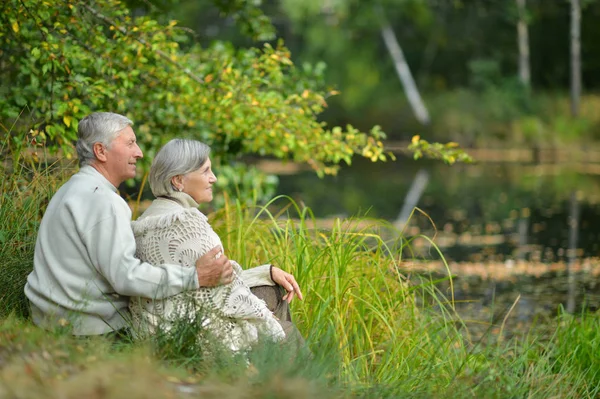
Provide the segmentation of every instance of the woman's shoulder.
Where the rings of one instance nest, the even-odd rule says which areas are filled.
[[[208,218],[197,209],[193,208],[185,208],[181,207],[168,209],[162,209],[159,211],[156,209],[152,209],[149,207],[136,221],[130,222],[135,235],[139,235],[144,234],[150,230],[163,229],[171,227],[175,224],[192,225],[200,225],[208,223]]]

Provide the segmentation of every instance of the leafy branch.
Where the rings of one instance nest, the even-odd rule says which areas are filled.
[[[428,141],[421,139],[419,135],[412,136],[411,144],[406,148],[412,153],[415,160],[425,157],[433,159],[441,160],[447,164],[452,165],[457,162],[468,163],[473,163],[474,159],[460,147],[458,143],[454,142],[449,142],[445,144],[441,143],[429,143]]]

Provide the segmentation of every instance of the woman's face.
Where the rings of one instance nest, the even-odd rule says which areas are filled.
[[[189,195],[198,203],[209,203],[213,198],[212,186],[217,180],[211,168],[211,160],[207,158],[207,161],[198,169],[183,176],[182,180],[183,186],[183,192]]]

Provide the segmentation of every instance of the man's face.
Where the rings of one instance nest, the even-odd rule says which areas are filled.
[[[106,154],[106,162],[105,166],[107,171],[111,177],[111,181],[119,184],[128,179],[135,177],[136,173],[136,163],[138,159],[143,157],[143,154],[136,142],[136,137],[132,128],[128,126],[119,133],[107,149]]]

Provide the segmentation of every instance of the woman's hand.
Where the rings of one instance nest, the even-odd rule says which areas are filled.
[[[275,266],[271,266],[271,277],[274,282],[279,285],[286,289],[287,294],[283,296],[282,300],[287,300],[288,303],[292,301],[295,295],[302,301],[303,296],[299,287],[293,275],[286,272]]]

